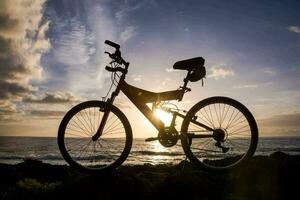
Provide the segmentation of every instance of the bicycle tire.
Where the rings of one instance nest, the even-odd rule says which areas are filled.
[[[108,105],[106,102],[93,100],[95,101],[86,101],[75,106],[69,111],[65,115],[60,124],[57,137],[59,149],[63,157],[68,164],[81,172],[92,173],[111,172],[122,164],[128,156],[132,145],[132,130],[128,120],[124,114],[119,109],[113,105]],[[105,137],[105,127],[101,137],[96,141],[92,141],[92,136],[97,129],[101,120],[102,109],[106,107],[110,110],[110,118],[108,118],[107,123],[114,117],[117,119],[113,119],[120,123],[124,129],[125,134],[123,133],[108,131]],[[82,153],[76,157],[76,150],[75,148],[87,141],[90,141],[83,151],[87,151],[89,153]],[[109,144],[120,150],[120,152],[115,152],[117,156],[115,154],[107,155],[112,151],[117,151],[112,148],[104,150],[105,146]],[[89,159],[94,159],[95,161],[94,165],[92,166]],[[70,129],[74,131],[72,135],[66,131]],[[73,144],[74,148],[70,149],[71,145],[68,145],[67,141],[72,141],[68,144]],[[120,138],[113,138],[112,134],[116,134]],[[91,142],[93,150],[89,151]],[[86,119],[89,113],[90,115],[90,120]],[[83,126],[86,121],[86,126],[79,127],[79,124]],[[88,127],[90,127],[90,132],[88,132]],[[123,148],[120,142],[123,142]],[[112,161],[108,163],[104,163],[110,161],[111,159]],[[81,116],[81,123],[79,120]],[[94,121],[94,127],[93,124],[93,119]],[[113,157],[116,157],[114,160]],[[124,134],[124,136],[120,135]]]
[[[229,170],[238,166],[245,162],[254,155],[258,142],[258,130],[256,122],[250,111],[241,103],[233,99],[226,97],[217,96],[215,97],[211,97],[203,100],[194,105],[188,112],[181,126],[181,140],[182,146],[186,155],[192,163],[206,170],[219,171]],[[223,146],[222,148],[217,146],[215,138],[206,138],[206,143],[197,141],[193,143],[191,137],[189,131],[194,124],[191,120],[193,120],[193,116],[195,118],[203,124],[212,125],[215,131],[217,130],[223,130],[224,134],[223,144],[229,145],[232,144],[231,150],[229,147]],[[245,118],[243,122],[234,122],[237,124],[246,122],[245,128],[249,124],[249,130],[244,130],[250,135],[240,136],[244,129],[240,128],[239,132],[234,131],[230,132],[228,125],[233,118],[231,115],[231,119],[222,120],[220,119],[229,116],[228,112],[231,106],[234,111],[231,112],[241,113],[240,118]],[[232,151],[236,151],[237,147],[236,143],[240,145],[245,144],[244,152],[239,151],[238,155],[234,155]],[[223,109],[220,114],[216,111],[218,106]],[[212,122],[216,122],[213,120],[217,121],[219,126],[214,126]],[[221,126],[227,122],[227,130]],[[213,108],[209,108],[213,104],[216,114],[213,113]],[[223,153],[223,148],[227,151],[232,153]],[[232,137],[236,133],[241,133],[237,136]],[[210,115],[211,115],[212,120],[208,120]],[[229,137],[231,137],[231,141],[229,143]],[[205,150],[209,148],[209,152]],[[196,147],[192,147],[193,144]],[[224,155],[228,155],[228,158]]]

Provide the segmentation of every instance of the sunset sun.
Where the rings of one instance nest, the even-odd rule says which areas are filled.
[[[171,114],[164,111],[160,109],[156,109],[154,112],[156,117],[158,117],[166,126],[170,125],[170,124],[172,120],[172,116]]]

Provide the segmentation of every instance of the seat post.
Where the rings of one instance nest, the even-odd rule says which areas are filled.
[[[187,74],[186,78],[184,78],[184,85],[181,87],[185,90],[187,88],[187,84],[189,80],[188,78],[191,73],[191,70],[189,70]]]

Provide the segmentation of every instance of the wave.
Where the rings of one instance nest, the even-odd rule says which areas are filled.
[[[21,156],[15,155],[11,156],[3,155],[1,157],[0,155],[0,160],[24,160],[29,159],[46,160],[62,160],[63,158],[62,156],[58,155],[52,155],[36,156]]]
[[[134,155],[138,154],[143,155],[147,155],[162,156],[181,156],[185,154],[182,152],[160,152],[150,151],[144,150],[146,151],[131,151],[130,153]]]

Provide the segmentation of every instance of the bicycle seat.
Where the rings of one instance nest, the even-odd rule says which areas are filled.
[[[205,62],[204,58],[200,57],[196,57],[194,58],[178,61],[173,65],[173,69],[184,70],[189,70],[187,71],[193,70],[199,67],[202,67],[203,66]]]

